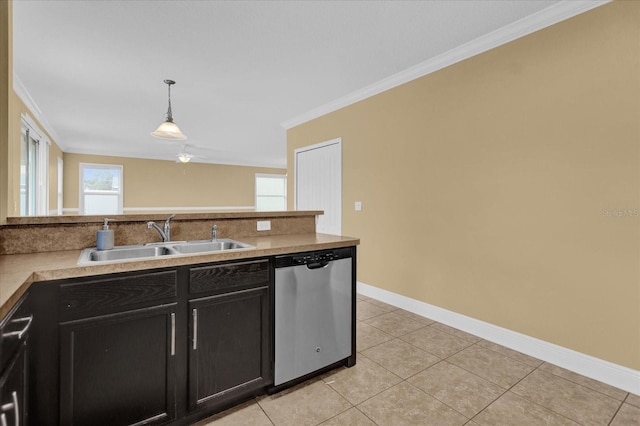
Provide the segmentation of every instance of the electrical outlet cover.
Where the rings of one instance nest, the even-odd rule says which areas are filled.
[[[257,231],[267,231],[271,229],[271,222],[267,220],[268,221],[257,221]]]

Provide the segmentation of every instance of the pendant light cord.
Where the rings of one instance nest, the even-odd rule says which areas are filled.
[[[166,120],[170,122],[173,122],[172,114],[171,103],[170,93],[171,83],[167,83],[168,87],[168,108]]]

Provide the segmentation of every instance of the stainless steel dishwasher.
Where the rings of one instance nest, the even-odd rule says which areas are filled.
[[[349,367],[355,363],[354,309],[354,268],[355,248],[340,248],[328,250],[275,257],[275,354],[274,385],[278,386],[344,360]]]

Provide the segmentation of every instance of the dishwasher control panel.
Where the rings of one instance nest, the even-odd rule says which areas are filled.
[[[346,258],[351,258],[353,255],[351,248],[340,248],[336,249],[332,249],[319,251],[299,253],[281,256],[276,257],[275,263],[275,267],[279,268],[291,266],[304,265],[323,263]]]

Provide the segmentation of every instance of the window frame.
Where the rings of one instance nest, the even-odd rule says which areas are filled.
[[[124,184],[124,169],[123,165],[96,163],[85,163],[81,162],[79,165],[79,215],[88,215],[85,212],[85,200],[84,198],[87,194],[84,189],[84,169],[119,169],[120,178],[119,183],[119,191],[117,192],[118,200],[117,212],[108,214],[123,214]],[[92,191],[90,195],[114,195],[114,191]]]
[[[283,210],[275,210],[278,211],[287,211],[287,174],[283,174],[255,173],[255,184],[254,188],[255,198],[254,200],[255,204],[255,211],[274,211],[272,210],[260,210],[258,207],[258,198],[283,198]],[[284,191],[283,195],[263,195],[258,193],[258,178],[279,178],[283,180],[283,187]]]
[[[57,215],[63,215],[63,205],[64,181],[63,177],[64,173],[64,162],[61,157],[57,157],[57,194],[56,209]]]
[[[20,168],[23,164],[22,154],[23,144],[26,144],[27,160],[26,169],[25,173],[27,173],[25,185],[25,211],[23,211],[22,204],[22,170],[19,184],[20,216],[47,216],[49,203],[49,148],[50,142],[43,132],[28,114],[22,112],[21,116],[20,157]],[[35,149],[33,153],[33,166],[29,152],[29,145],[32,141],[35,145]],[[30,167],[34,167],[34,183],[30,179]],[[33,203],[29,202],[33,198]]]

